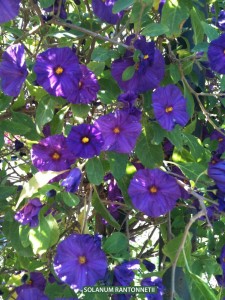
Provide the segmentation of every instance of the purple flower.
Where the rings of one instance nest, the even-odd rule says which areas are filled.
[[[217,152],[219,154],[223,154],[221,153],[225,152],[225,136],[219,132],[215,130],[214,130],[210,137],[211,140],[216,140],[218,141],[218,145]],[[224,133],[224,130],[223,131]]]
[[[152,95],[152,104],[154,111],[155,116],[161,127],[168,131],[170,131],[174,128],[176,124],[183,126],[185,126],[190,118],[187,112],[186,101],[178,87],[172,84],[162,87],[155,90]]]
[[[157,293],[155,294],[146,294],[147,299],[150,300],[163,300],[163,296],[165,288],[162,283],[162,279],[154,276],[155,277],[145,278],[141,281],[141,285],[149,287],[150,286],[155,287],[153,286],[157,287]]]
[[[218,188],[223,192],[225,192],[225,161],[223,160],[216,162],[212,161],[209,165],[208,172],[208,176],[214,180]]]
[[[42,86],[49,94],[56,96],[60,96],[67,99],[69,102],[77,92],[79,88],[79,83],[81,76],[81,71],[78,59],[75,53],[71,49],[67,47],[61,48],[51,48],[41,53],[37,56],[35,65],[34,66],[34,70],[37,76],[36,80],[38,84]]]
[[[119,12],[115,14],[112,11],[114,5],[117,0],[92,0],[92,6],[94,14],[103,21],[108,23],[111,24],[115,24],[121,19],[123,15],[123,11]]]
[[[141,132],[141,125],[138,118],[128,113],[127,111],[118,110],[114,113],[110,113],[106,115],[100,117],[96,120],[95,124],[101,132],[104,140],[103,150],[108,151],[114,151],[120,153],[130,153],[134,149],[137,139]]]
[[[162,10],[164,5],[166,2],[166,0],[160,0],[159,2],[158,11],[160,14],[161,15],[162,14]]]
[[[175,207],[177,199],[181,197],[179,187],[175,179],[166,173],[157,168],[152,170],[148,169],[143,170],[138,170],[135,174],[131,181],[128,189],[128,193],[131,198],[133,204],[136,209],[138,209],[148,216],[153,217],[158,217],[165,214],[170,211]]]
[[[29,202],[20,210],[15,214],[14,219],[23,225],[27,225],[27,223],[30,227],[34,227],[38,226],[39,220],[38,221],[38,216],[39,212],[43,205],[42,204],[38,198],[34,198],[34,199],[29,200]]]
[[[144,258],[143,263],[148,271],[150,272],[154,271],[156,267],[155,268],[155,264],[154,264],[149,261],[145,259]]]
[[[132,107],[134,104],[138,96],[135,92],[131,91],[127,91],[126,93],[122,94],[121,93],[118,97],[118,101],[122,102],[129,105],[129,107]]]
[[[225,53],[224,55],[225,47],[225,33],[221,35],[216,39],[214,40],[209,44],[208,53],[208,57],[211,69],[221,74],[225,74]]]
[[[142,93],[157,87],[164,76],[165,66],[164,60],[162,55],[160,51],[155,48],[155,44],[152,42],[146,42],[145,37],[141,36],[135,41],[133,45],[136,49],[140,51],[141,53],[137,62],[134,61],[132,56],[133,52],[127,50],[123,58],[118,59],[113,62],[111,67],[112,71],[112,76],[117,82],[121,89],[125,91],[132,91],[135,93]],[[122,79],[122,74],[127,68],[132,66],[134,69],[134,74],[131,79],[124,81]],[[132,43],[134,35],[127,37],[126,44]]]
[[[185,200],[189,199],[190,198],[190,194],[182,187],[179,185],[180,192],[181,194],[181,198]],[[178,167],[174,165],[173,167],[172,165],[171,171],[176,174],[178,175],[178,179],[180,179],[180,177],[183,179],[182,177],[184,177],[184,175]],[[184,179],[183,182],[187,184],[189,184],[189,181],[186,179]]]
[[[14,44],[16,45],[9,46],[3,54],[2,59],[2,61],[0,65],[0,71],[1,87],[4,93],[9,96],[17,97],[19,94],[23,84],[27,76],[28,72],[26,66],[24,50],[24,46],[20,44]],[[7,3],[13,1],[4,1]],[[0,8],[1,6],[1,0],[0,2]],[[2,12],[1,10],[1,14],[2,16]]]
[[[116,286],[130,286],[132,281],[133,281],[135,274],[133,270],[137,270],[139,267],[140,263],[138,259],[134,259],[136,260],[126,261],[119,265],[114,268],[114,272],[113,285]],[[113,300],[126,300],[130,299],[132,295],[128,294],[114,294],[112,297]]]
[[[68,147],[73,154],[78,157],[85,158],[90,158],[99,155],[101,151],[103,143],[104,143],[102,137],[101,133],[96,126],[88,124],[79,124],[81,125],[74,126],[72,127],[67,139],[67,143]]]
[[[75,168],[71,170],[67,177],[63,180],[61,184],[65,189],[66,191],[72,193],[76,192],[78,188],[81,181],[81,177],[82,175],[80,169],[76,168]]]
[[[85,286],[93,286],[99,280],[103,280],[106,273],[107,267],[107,262],[105,253],[102,251],[100,246],[93,236],[86,234],[73,234],[68,237],[64,240],[58,244],[57,251],[54,261],[54,268],[55,272],[60,279],[67,284],[73,289],[81,289]]]
[[[69,101],[75,104],[80,104],[78,103],[86,104],[90,103],[95,100],[96,100],[98,91],[99,91],[100,87],[98,83],[98,81],[94,73],[90,70],[84,65],[80,65],[80,68],[82,72],[82,76],[79,82],[79,88],[77,89],[75,94],[71,97]]]
[[[124,286],[129,286],[133,280],[135,275],[134,271],[132,270],[137,270],[139,267],[140,263],[138,259],[134,259],[136,260],[126,261],[119,265],[114,268],[114,284],[117,283],[117,285]]]
[[[15,18],[19,13],[19,8],[21,0],[11,0],[3,1],[5,0],[0,0],[0,13],[1,11],[0,18],[0,24],[7,22]]]
[[[68,149],[66,143],[66,138],[62,135],[53,135],[41,140],[40,140],[38,144],[33,145],[31,153],[31,159],[34,166],[40,171],[49,171],[47,170],[56,171],[60,171],[64,170],[69,169],[71,165],[75,162],[75,157]]]
[[[45,289],[46,284],[46,280],[41,272],[32,272],[31,271],[29,280],[25,280],[27,281],[22,285],[16,288],[17,295],[18,294],[23,290],[25,289],[36,288],[42,291],[46,290]]]
[[[224,31],[225,29],[225,11],[223,10],[221,10],[219,14],[218,19],[216,24],[220,30]]]
[[[45,8],[43,9],[47,12],[52,12],[53,10],[53,14],[56,15],[57,15],[59,7],[60,0],[59,2],[59,0],[55,0],[55,1],[54,5],[51,6],[47,8]],[[62,0],[60,10],[59,17],[62,19],[66,19],[67,17],[66,9],[65,4],[66,4],[66,0]]]
[[[17,298],[17,300],[49,300],[49,299],[45,294],[44,296],[43,292],[36,288],[30,288],[26,289],[22,289]]]

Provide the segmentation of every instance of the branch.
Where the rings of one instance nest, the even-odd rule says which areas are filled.
[[[48,22],[48,24],[52,24],[57,25],[64,27],[68,27],[72,29],[76,30],[93,37],[97,39],[99,39],[116,45],[121,46],[127,49],[128,50],[133,50],[134,48],[123,43],[116,41],[118,40],[111,39],[105,36],[103,36],[97,33],[92,31],[78,26],[74,24],[67,23],[54,18]]]

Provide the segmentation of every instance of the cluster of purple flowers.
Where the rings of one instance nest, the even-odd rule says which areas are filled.
[[[139,59],[136,62],[133,58],[133,52],[127,50],[122,58],[117,59],[113,62],[111,67],[112,71],[112,76],[117,82],[121,89],[125,91],[132,91],[136,93],[142,93],[153,89],[157,87],[164,76],[165,66],[164,60],[162,55],[160,51],[155,48],[155,44],[152,42],[147,42],[144,36],[139,36],[137,40],[133,34],[127,38],[126,43],[128,45],[133,46],[136,50],[140,51]],[[127,80],[123,80],[123,72],[129,67],[133,67],[134,73],[131,79]]]
[[[90,71],[87,67],[80,64],[77,56],[71,49],[67,47],[61,48],[52,48],[38,54],[34,67],[34,71],[37,77],[36,79],[37,83],[43,87],[49,94],[56,96],[60,96],[64,98],[68,101],[75,104],[80,103],[90,103],[96,99],[99,86],[96,78],[93,72]]]
[[[98,118],[94,125],[84,124],[73,126],[67,138],[62,135],[53,135],[41,140],[38,144],[33,145],[31,153],[32,164],[40,171],[45,171],[49,170],[56,171],[68,170],[78,157],[83,158],[90,158],[100,154],[101,150],[108,151],[113,151],[121,153],[130,153],[134,147],[141,130],[141,125],[138,118],[127,111],[118,110],[115,112]]]

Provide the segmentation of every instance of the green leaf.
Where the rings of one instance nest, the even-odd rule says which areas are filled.
[[[118,179],[125,175],[127,162],[128,162],[128,156],[127,154],[123,154],[114,152],[107,152],[107,157],[110,164],[110,170],[115,178]]]
[[[206,22],[202,21],[201,20],[201,24],[205,33],[209,39],[209,41],[211,41],[217,38],[218,38],[219,34],[219,32],[218,28],[215,27],[215,26],[207,24]]]
[[[9,107],[12,101],[13,97],[11,97],[7,96],[2,93],[0,93],[0,111],[3,111]]]
[[[46,184],[52,179],[57,176],[64,173],[69,170],[66,170],[58,172],[52,171],[45,171],[36,173],[29,181],[24,184],[23,189],[21,193],[17,203],[16,208],[17,209],[24,198],[28,198],[38,191],[38,189],[42,187]]]
[[[90,70],[94,72],[96,76],[99,76],[104,70],[105,66],[105,62],[99,62],[91,61],[91,62],[87,64],[87,66]]]
[[[46,124],[51,121],[54,115],[54,113],[55,101],[51,98],[49,96],[45,96],[39,103],[37,108],[36,115],[36,125],[38,133],[41,133],[44,126]]]
[[[143,35],[147,36],[151,36],[153,37],[168,33],[169,31],[169,30],[168,26],[162,24],[156,23],[152,23],[148,25],[147,25],[142,32]]]
[[[220,87],[221,91],[224,91],[225,89],[225,76],[224,74],[221,78],[220,83]]]
[[[191,180],[196,181],[199,176],[200,175],[204,173],[206,174],[207,170],[207,164],[202,164],[195,162],[187,162],[185,163],[178,163],[178,165],[182,172],[187,178]],[[201,179],[202,181],[202,178]]]
[[[64,202],[67,206],[74,207],[78,205],[80,201],[79,197],[75,194],[65,192],[61,192],[57,197],[58,198],[62,198]]]
[[[17,190],[17,187],[15,186],[0,186],[0,200],[4,200],[8,197],[15,194]]]
[[[19,234],[21,242],[23,246],[24,247],[28,247],[30,245],[29,236],[30,227],[28,226],[20,225],[19,228]]]
[[[193,28],[194,33],[193,38],[195,45],[199,44],[199,43],[203,42],[204,34],[204,32],[203,27],[201,23],[202,17],[198,9],[195,8],[197,7],[193,7],[190,13],[192,26]]]
[[[59,229],[58,224],[54,218],[50,213],[49,215],[45,217],[42,215],[39,216],[39,224],[37,227],[30,229],[29,234],[29,239],[33,249],[34,253],[37,254],[41,255],[46,252],[49,248],[57,243],[59,238]]]
[[[30,116],[27,115],[23,113],[17,112],[13,112],[12,110],[12,120],[13,122],[20,123],[20,127],[25,128],[29,128],[29,129],[25,134],[24,132],[24,136],[31,140],[35,140],[35,141],[40,139],[40,137],[37,132],[36,129],[36,127],[33,121]]]
[[[185,135],[184,133],[184,144],[188,146],[190,150],[190,152],[192,156],[195,160],[196,162],[205,161],[205,158],[206,154],[205,149],[202,145],[200,139],[190,134],[186,133]],[[209,159],[210,157],[210,152],[209,154]]]
[[[20,224],[16,221],[11,222],[5,221],[4,220],[3,227],[3,232],[7,239],[15,250],[16,250],[18,254],[25,257],[29,257],[33,256],[33,252],[31,246],[25,247],[23,245],[21,241],[19,232]]]
[[[39,1],[42,8],[46,8],[52,6],[54,4],[55,0],[41,0]]]
[[[217,298],[213,291],[212,292],[212,288],[198,276],[190,272],[186,271],[185,273],[188,283],[190,293],[192,297],[192,299],[205,300],[216,300]]]
[[[177,253],[177,251],[180,245],[183,238],[183,234],[181,234],[169,241],[164,246],[162,250],[165,255],[170,258],[171,262],[173,262]],[[187,259],[188,262],[192,261],[191,260],[191,252],[192,248],[191,239],[191,234],[189,233],[185,242],[184,249],[185,255]],[[181,251],[177,264],[177,266],[182,267],[186,266],[185,265],[185,260],[184,256],[183,251]]]
[[[167,133],[158,123],[154,122],[152,122],[151,125],[153,135],[151,141],[151,143],[155,145],[159,145],[163,140]]]
[[[173,81],[174,84],[176,84],[180,79],[181,78],[178,66],[175,64],[170,64],[169,66],[170,76]]]
[[[135,72],[135,66],[133,65],[134,66],[129,66],[123,71],[122,76],[122,80],[125,81],[130,80],[133,76]]]
[[[133,174],[133,170],[132,168],[132,173],[128,175],[124,175],[122,178],[118,179],[117,178],[117,183],[121,191],[124,198],[124,200],[126,204],[129,208],[132,208],[132,203],[130,198],[128,194],[128,189],[130,182],[131,179]]]
[[[72,104],[71,106],[72,112],[74,117],[85,118],[87,117],[90,110],[90,106],[89,105],[81,104]]]
[[[189,11],[183,0],[167,0],[163,7],[161,19],[161,24],[165,26],[168,26],[169,30],[169,31],[166,35],[171,38],[179,36],[181,32],[183,25],[188,18],[189,16]]]
[[[111,225],[118,230],[120,230],[120,226],[116,220],[113,217],[105,206],[102,202],[98,195],[96,191],[93,194],[92,200],[92,204],[96,211]]]
[[[18,97],[15,99],[13,104],[12,107],[13,110],[17,110],[23,107],[26,103],[26,98],[24,93],[24,89],[23,91],[22,89]]]
[[[138,157],[144,166],[148,168],[154,168],[160,166],[162,163],[164,155],[163,152],[161,144],[159,145],[153,145],[151,142],[151,138],[153,135],[152,130],[149,124],[145,124],[147,125],[143,126],[143,130],[137,142],[135,151]]]
[[[61,134],[63,130],[64,120],[65,115],[68,111],[70,107],[69,108],[69,105],[64,107],[56,113],[51,122],[50,126],[52,135],[57,134]]]
[[[103,246],[103,250],[108,254],[115,256],[120,256],[120,255],[128,250],[129,243],[127,238],[126,235],[120,232],[114,232],[108,237]]]
[[[184,140],[183,136],[184,136],[181,130],[181,127],[178,125],[176,125],[174,129],[171,131],[166,133],[167,138],[168,138],[173,145],[179,150],[181,150],[184,143],[183,140]]]
[[[132,5],[133,5],[134,1],[135,0],[125,0],[127,1],[122,0],[118,0],[114,5],[112,11],[115,15],[116,14],[121,11],[127,8]]]
[[[88,160],[88,161],[85,166],[85,167],[87,174],[88,180],[92,183],[96,185],[98,185],[102,183],[104,175],[104,170],[100,159],[96,157],[93,158]]]
[[[119,57],[117,52],[113,50],[101,47],[97,47],[99,48],[95,48],[92,53],[91,58],[93,60],[99,62],[104,62],[108,59],[114,58],[118,58]]]

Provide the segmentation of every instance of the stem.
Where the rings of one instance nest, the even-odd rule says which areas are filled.
[[[189,231],[190,228],[194,222],[198,220],[201,216],[205,215],[205,214],[204,210],[202,210],[199,212],[190,219],[185,228],[183,237],[180,245],[177,251],[176,255],[172,264],[171,279],[171,293],[170,300],[173,300],[175,295],[175,273],[178,260],[182,250],[184,249],[184,247]]]

